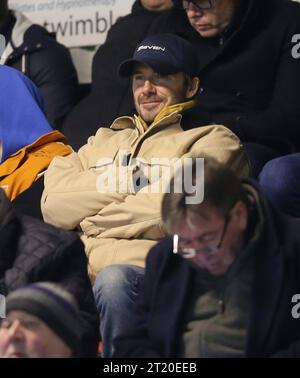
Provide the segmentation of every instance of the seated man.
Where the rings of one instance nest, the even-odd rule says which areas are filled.
[[[78,304],[81,327],[77,334],[77,338],[82,346],[82,357],[95,357],[97,353],[98,339],[98,330],[99,322],[92,290],[87,271],[87,261],[83,246],[81,242],[75,233],[60,230],[30,217],[16,214],[3,190],[0,190],[0,295],[6,296],[25,285],[38,282],[47,281],[58,284],[73,295]]]
[[[124,115],[132,115],[134,111],[134,106],[131,89],[131,84],[129,78],[120,78],[117,74],[119,65],[122,61],[131,57],[138,43],[144,39],[148,34],[150,28],[158,22],[160,15],[173,6],[172,0],[136,0],[132,7],[131,13],[118,19],[108,32],[106,40],[98,49],[93,59],[92,70],[92,86],[91,93],[85,98],[73,109],[66,119],[63,125],[63,132],[67,137],[73,148],[77,150],[86,143],[89,136],[95,134],[99,127],[108,127],[116,117]]]
[[[199,80],[196,76],[197,72],[197,59],[190,44],[181,38],[171,34],[150,36],[138,45],[132,59],[125,61],[120,67],[120,75],[127,77],[132,76],[132,87],[137,114],[133,117],[121,117],[116,119],[110,128],[100,128],[95,136],[90,138],[87,145],[67,157],[58,157],[53,160],[45,175],[45,188],[42,199],[41,206],[45,221],[66,229],[77,229],[81,232],[89,262],[90,276],[93,282],[98,274],[94,289],[99,313],[101,318],[101,333],[103,341],[103,355],[107,357],[113,355],[113,340],[121,328],[125,328],[131,321],[131,314],[138,289],[139,279],[142,275],[145,258],[150,248],[165,235],[161,220],[160,210],[163,193],[162,187],[167,170],[169,174],[175,162],[193,155],[200,156],[212,155],[230,166],[239,174],[248,174],[248,162],[239,139],[229,130],[222,126],[208,125],[206,115],[202,122],[194,120],[193,128],[185,120],[185,113],[190,121],[194,118],[190,115],[196,103],[193,99],[199,89]],[[110,267],[117,264],[123,265]]]
[[[54,36],[41,26],[32,24],[24,15],[17,11],[8,10],[8,0],[1,0],[0,5],[0,33],[5,37],[6,43],[6,47],[0,59],[0,64],[4,64],[14,68],[20,71],[31,79],[39,89],[43,97],[44,101],[46,115],[53,128],[60,129],[64,118],[74,105],[77,100],[78,81],[77,74],[68,49],[56,41]]]
[[[0,357],[5,358],[65,358],[78,357],[82,356],[82,347],[80,338],[81,322],[79,312],[76,301],[71,294],[58,285],[46,282],[29,285],[12,292],[6,299],[6,311],[7,317],[1,321],[0,328]]]
[[[165,195],[162,207],[162,215],[165,226],[170,235],[155,246],[148,255],[143,289],[140,294],[135,316],[127,333],[115,343],[117,357],[232,357],[300,357],[300,331],[298,298],[293,296],[299,292],[300,256],[300,221],[283,216],[271,207],[255,183],[247,179],[240,181],[230,169],[212,159],[204,160],[204,180],[193,174],[193,184],[204,185],[204,201],[188,205],[187,200],[192,193],[170,193]],[[183,177],[180,172],[175,177]]]

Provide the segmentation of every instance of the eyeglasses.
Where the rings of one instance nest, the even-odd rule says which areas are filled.
[[[209,241],[202,241],[203,247],[204,248],[198,249],[186,247],[185,248],[184,243],[180,242],[180,239],[178,234],[173,235],[173,253],[181,255],[184,258],[189,259],[194,258],[197,254],[202,253],[204,249],[210,252],[205,252],[207,253],[211,253],[219,251],[222,245],[227,231],[228,225],[230,221],[230,215],[226,216],[224,224],[221,235],[217,244],[213,242]]]
[[[215,6],[216,0],[183,0],[183,4],[182,2],[183,7],[185,10],[189,10],[191,4],[198,9],[203,10],[211,9]]]

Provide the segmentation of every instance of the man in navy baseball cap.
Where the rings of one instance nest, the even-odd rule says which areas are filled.
[[[134,67],[137,63],[142,63],[150,67],[155,71],[163,75],[174,74],[180,72],[182,72],[191,77],[197,76],[197,65],[198,67],[197,57],[193,50],[193,49],[189,42],[174,34],[167,33],[165,34],[159,34],[150,36],[145,39],[137,46],[132,59],[125,60],[119,67],[119,75],[122,77],[128,77],[132,75]]]
[[[146,124],[150,125],[162,111],[176,104],[186,103],[196,95],[199,87],[199,80],[197,76],[197,57],[192,48],[189,42],[174,34],[167,33],[154,35],[145,39],[137,46],[132,59],[126,60],[119,66],[119,76],[126,77],[132,76],[132,85],[134,101],[136,110],[141,118]],[[188,107],[192,106],[191,102]]]

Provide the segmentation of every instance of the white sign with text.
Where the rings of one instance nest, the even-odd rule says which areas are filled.
[[[69,47],[97,45],[102,44],[106,37],[107,32],[115,21],[120,17],[129,13],[134,0],[9,0],[9,7],[23,13],[32,21],[46,27],[48,31],[57,33],[57,40]]]

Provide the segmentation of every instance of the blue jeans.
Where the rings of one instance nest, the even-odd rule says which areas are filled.
[[[270,161],[265,165],[259,177],[260,184],[263,190],[273,205],[283,212],[295,217],[300,217],[300,153],[295,153],[297,154],[286,155]]]
[[[114,345],[114,340],[125,332],[125,333],[132,323],[132,319],[135,309],[136,302],[140,287],[144,274],[144,268],[132,265],[112,265],[103,269],[97,276],[93,289],[97,308],[100,319],[100,332],[102,340],[102,357],[109,358],[113,358],[115,350]]]

